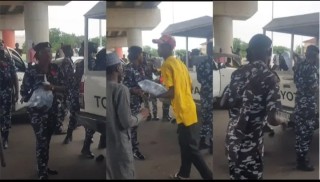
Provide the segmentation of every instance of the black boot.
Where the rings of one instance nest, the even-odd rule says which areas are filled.
[[[157,113],[153,113],[153,119],[152,120],[157,121],[161,120],[157,117]]]
[[[102,149],[106,148],[106,136],[105,135],[101,135],[100,138],[99,144],[98,145],[98,149]]]
[[[162,120],[166,122],[170,122],[172,119],[170,115],[169,116],[169,111],[165,110],[163,110],[163,116]]]
[[[210,147],[209,145],[210,149],[209,147],[209,153],[212,154],[213,154],[213,139],[210,139]]]
[[[69,144],[72,140],[72,130],[68,129],[67,134],[65,138],[63,143],[65,144]]]
[[[92,153],[90,149],[91,143],[91,141],[86,138],[82,149],[81,151],[82,155],[83,155],[87,158],[92,159],[94,158],[94,154]]]
[[[205,137],[201,137],[200,140],[199,146],[199,150],[208,149],[210,146],[206,144]]]
[[[152,117],[152,116],[150,112],[149,115],[147,119],[147,121],[151,121]]]
[[[9,131],[4,132],[3,130],[2,135],[3,148],[6,149],[8,148],[8,139]]]
[[[309,159],[308,161],[305,157],[298,157],[297,162],[297,169],[303,171],[314,171],[314,167],[309,163]]]

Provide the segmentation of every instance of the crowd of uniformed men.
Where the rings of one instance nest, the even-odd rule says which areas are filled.
[[[279,77],[270,67],[272,41],[264,35],[257,34],[250,40],[247,55],[248,64],[240,67],[232,74],[230,82],[222,99],[222,105],[228,106],[230,120],[227,128],[226,143],[226,153],[228,157],[230,175],[230,179],[262,179],[263,171],[263,127],[268,123],[275,126],[283,124],[276,116],[281,107],[279,88]],[[28,102],[34,90],[40,87],[45,80],[49,81],[51,85],[44,85],[44,90],[51,90],[54,94],[53,106],[49,109],[27,108],[36,138],[36,152],[38,167],[38,174],[40,179],[47,179],[49,174],[57,174],[57,171],[48,168],[49,154],[49,147],[52,134],[57,133],[62,133],[61,128],[67,109],[70,113],[70,119],[64,143],[67,144],[72,141],[72,134],[77,125],[75,117],[76,112],[80,111],[79,100],[80,81],[83,74],[83,62],[76,67],[72,61],[73,51],[70,45],[62,45],[63,60],[60,65],[51,63],[52,58],[51,45],[47,42],[43,42],[34,46],[36,63],[28,66],[24,76],[20,91],[22,97],[21,102]],[[295,66],[294,73],[294,82],[297,88],[295,103],[294,119],[296,135],[297,168],[306,171],[314,170],[307,157],[314,130],[318,128],[318,100],[319,76],[318,72],[319,50],[316,46],[309,46],[306,51],[306,59]],[[139,87],[138,82],[147,79],[160,83],[172,83],[174,88],[176,83],[153,66],[154,59],[150,57],[138,46],[131,46],[128,51],[129,63],[124,66],[124,76],[123,83],[130,91],[130,107],[132,115],[136,115],[140,112],[142,105],[150,110],[149,100],[152,104],[152,113],[147,120],[158,121],[157,98],[151,97]],[[212,44],[208,43],[208,57],[197,66],[197,78],[201,86],[200,96],[201,100],[201,115],[202,121],[198,149],[210,149],[211,155],[213,148],[213,74]],[[11,124],[11,107],[14,102],[18,102],[18,82],[13,60],[7,55],[3,41],[0,41],[0,89],[1,115],[0,122],[3,147],[8,149],[9,131]],[[106,68],[106,62],[97,60],[106,60],[106,50],[103,49],[97,53],[97,49],[94,44],[89,43],[89,69]],[[176,63],[177,59],[170,60],[170,50],[174,50],[175,42],[171,36],[163,36],[159,44],[159,50],[162,45],[169,45],[168,54],[164,63],[168,64],[179,72],[185,69]],[[140,160],[146,159],[138,147],[138,125],[131,128],[131,140],[133,157]],[[81,152],[89,158],[95,158],[90,148],[95,131],[86,128],[84,144]],[[163,122],[173,120],[169,114],[170,105],[163,102]],[[105,148],[105,134],[101,133],[99,148]],[[175,177],[180,179],[184,177],[181,171]],[[78,55],[83,56],[83,43]]]

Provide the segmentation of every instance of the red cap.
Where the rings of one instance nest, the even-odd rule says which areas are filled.
[[[174,49],[176,45],[176,41],[175,40],[172,36],[168,35],[162,35],[160,39],[153,39],[152,42],[154,43],[161,44],[165,44],[163,43],[169,44],[172,48],[173,49]]]

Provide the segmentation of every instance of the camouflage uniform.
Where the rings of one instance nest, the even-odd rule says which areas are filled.
[[[200,137],[205,139],[208,135],[211,140],[213,137],[213,73],[212,75],[213,67],[213,63],[212,58],[209,57],[209,58],[205,60],[197,66],[197,79],[201,86],[200,96],[201,100],[201,107],[202,125],[200,133]]]
[[[318,127],[318,118],[316,114],[318,113],[317,106],[316,96],[319,93],[314,90],[319,87],[318,69],[313,65],[307,61],[302,61],[297,67],[294,73],[294,82],[296,85],[297,90],[295,99],[294,120],[295,124],[296,142],[295,147],[298,160],[305,158],[309,150],[310,145],[312,138],[314,130]]]
[[[54,97],[52,106],[47,112],[42,109],[28,107],[28,113],[31,119],[31,124],[35,133],[36,137],[36,153],[38,168],[38,175],[41,177],[47,177],[47,167],[49,159],[49,148],[51,137],[53,133],[55,128],[58,108],[57,95],[53,91]],[[37,67],[39,65],[33,65],[26,70],[21,87],[20,93],[26,103],[31,96],[34,90],[41,86],[44,79],[44,74],[38,74]],[[50,64],[49,70],[46,76],[48,81],[49,82],[54,85],[62,86],[64,85],[63,81],[62,73],[58,66],[54,64]]]
[[[2,139],[7,141],[8,140],[9,130],[11,127],[11,113],[12,101],[13,87],[13,82],[15,79],[16,75],[15,66],[13,60],[9,59],[5,60],[0,60],[0,110],[1,114],[0,121],[0,130],[1,128]]]
[[[238,180],[241,179],[262,179],[263,171],[263,155],[264,151],[263,140],[263,127],[266,123],[267,113],[275,109],[278,110],[281,106],[278,81],[276,75],[272,73],[265,63],[261,61],[255,61],[244,66],[233,72],[229,86],[226,92],[228,100],[227,101],[230,108],[229,112],[230,118],[227,129],[226,144],[227,155],[228,154],[230,178]]]
[[[144,100],[145,109],[146,108],[150,110],[150,106],[149,103],[151,100],[152,106],[152,110],[153,118],[157,118],[157,99],[153,97],[150,97],[150,99]],[[146,65],[145,70],[144,68],[146,79],[147,79],[155,81],[157,83],[159,83],[159,81],[153,79],[153,77],[152,77],[154,72],[155,72],[152,67],[150,69],[149,65]]]
[[[125,72],[124,70],[125,75],[122,83],[130,89],[135,88],[140,88],[138,84],[138,82],[139,82],[145,79],[145,75],[144,70],[142,66],[140,66],[137,68],[132,64],[134,63],[129,63],[129,64],[125,66]],[[130,94],[130,106],[132,114],[132,115],[136,115],[140,112],[141,108],[141,105],[143,101],[142,97],[138,95],[132,94]],[[132,144],[132,149],[134,153],[140,150],[138,149],[137,130],[138,126],[134,126],[136,127],[131,128]]]
[[[79,90],[77,87],[77,85],[74,72],[74,65],[73,61],[69,58],[65,58],[62,63],[60,67],[62,71],[64,79],[66,79],[64,81],[67,91],[63,98],[64,98],[64,103],[67,103],[70,113],[68,130],[68,134],[73,131],[76,127],[77,122],[75,116],[76,111],[79,109],[79,100],[77,96],[78,94],[79,96]]]
[[[82,77],[84,73],[84,61],[83,61],[77,65],[75,73],[75,89],[72,91],[78,92],[74,94],[73,93],[73,98],[75,102],[74,109],[76,109],[76,112],[80,111],[79,94],[80,85]],[[87,128],[85,128],[85,137],[83,146],[82,151],[90,151],[90,146],[92,142],[93,136],[95,132],[94,130]]]

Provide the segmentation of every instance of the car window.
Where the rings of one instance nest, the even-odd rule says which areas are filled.
[[[15,51],[11,49],[8,50],[11,52],[11,55],[15,63],[16,71],[19,72],[25,72],[26,69],[24,61],[22,59],[19,54]]]

